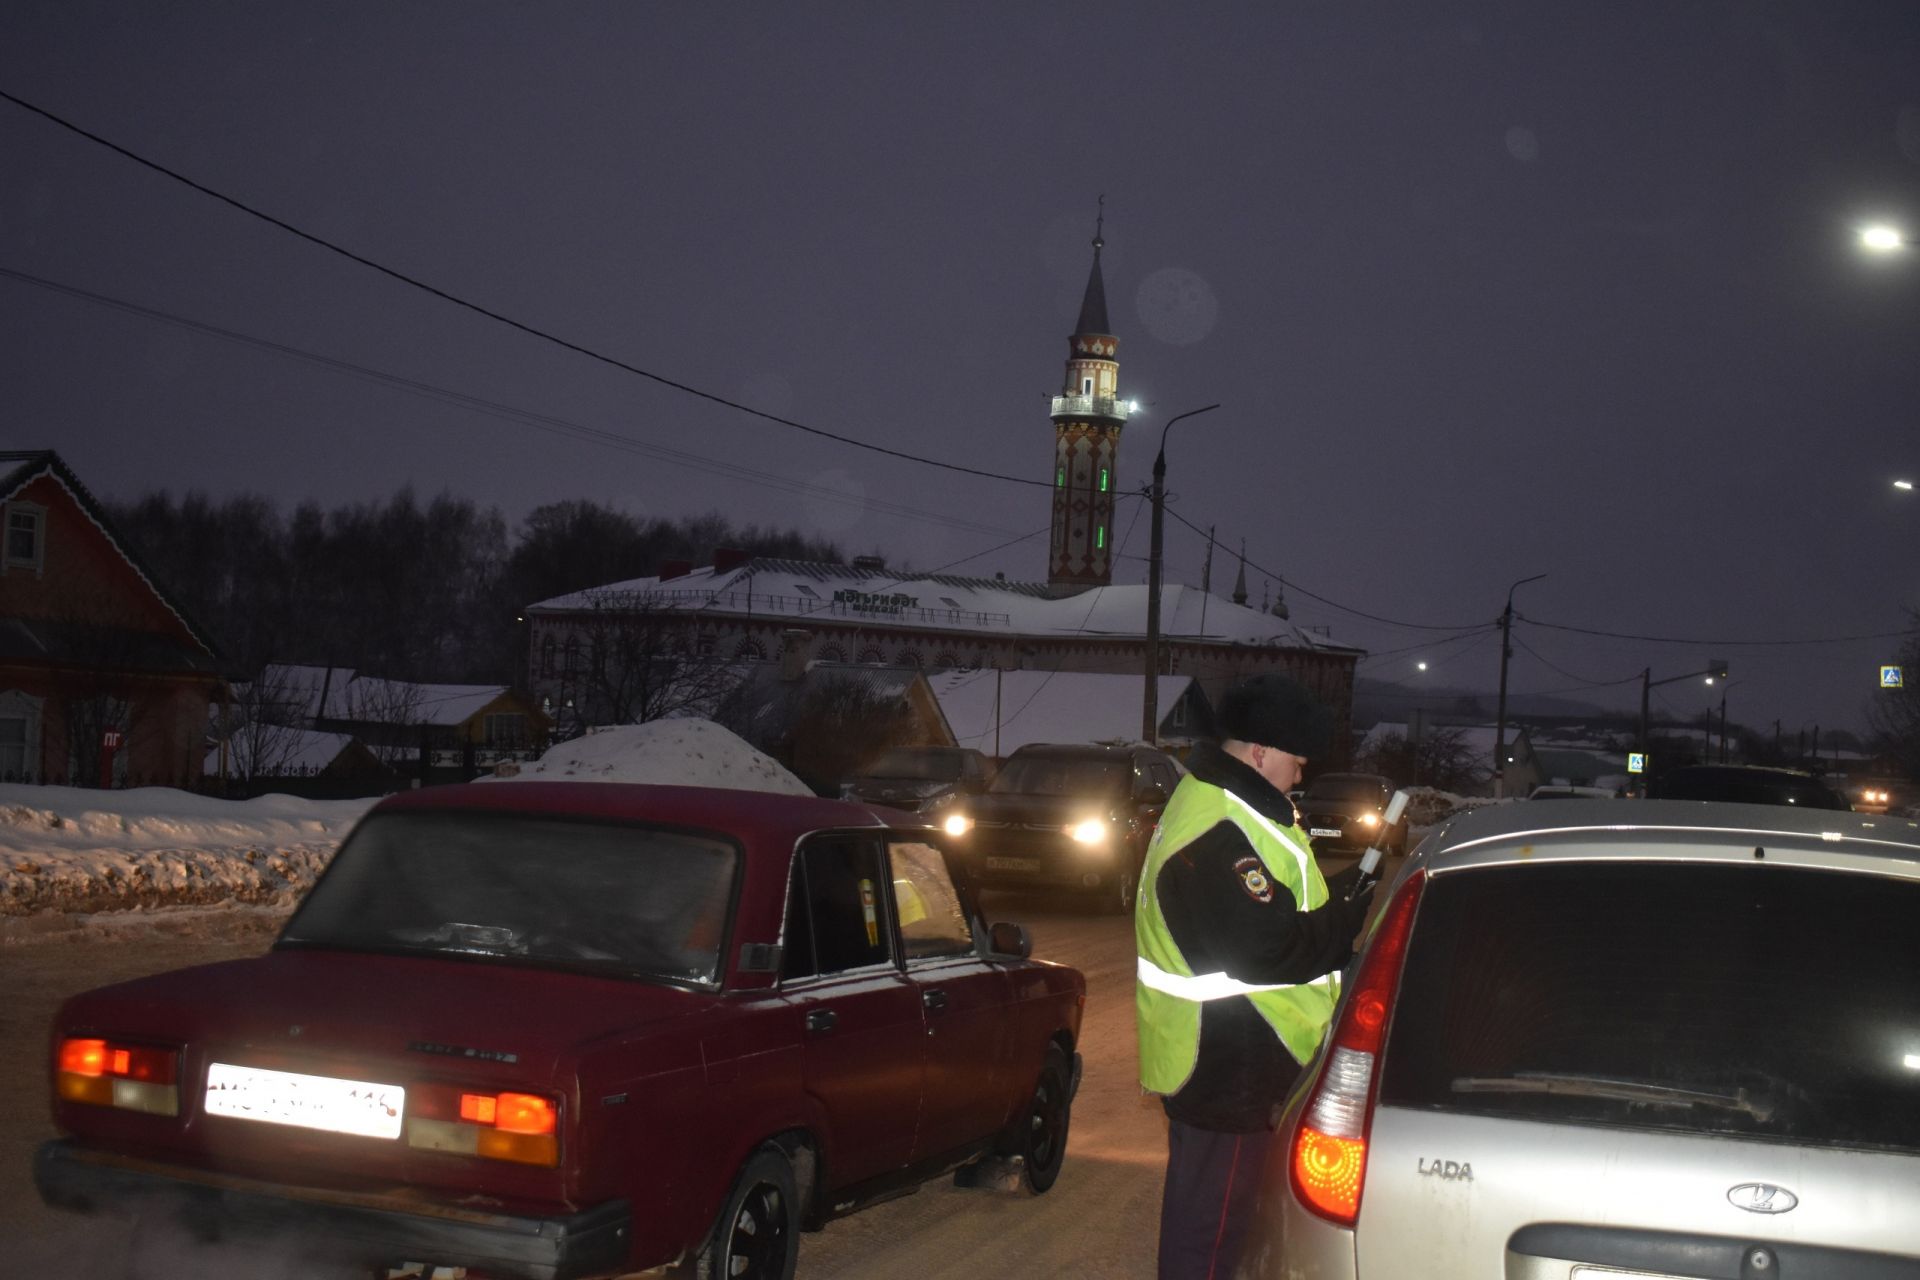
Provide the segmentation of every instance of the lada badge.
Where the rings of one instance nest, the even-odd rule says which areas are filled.
[[[1770,1184],[1754,1182],[1736,1185],[1728,1191],[1728,1199],[1735,1207],[1751,1212],[1763,1214],[1778,1214],[1788,1212],[1797,1206],[1798,1198],[1789,1190]]]

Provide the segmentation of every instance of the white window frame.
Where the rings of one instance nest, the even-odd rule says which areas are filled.
[[[17,501],[4,504],[4,522],[0,524],[0,573],[27,569],[37,575],[44,573],[47,520],[47,509],[41,505]],[[28,556],[15,556],[12,549],[15,516],[31,517],[32,523],[32,553]]]

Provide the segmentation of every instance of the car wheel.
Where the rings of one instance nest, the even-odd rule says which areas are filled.
[[[1058,1045],[1049,1047],[1032,1097],[1009,1137],[1007,1153],[1022,1156],[1022,1187],[1028,1194],[1044,1194],[1055,1183],[1064,1159],[1070,1122],[1071,1083],[1068,1059]]]
[[[734,1185],[712,1235],[699,1256],[695,1270],[696,1280],[790,1280],[797,1266],[799,1209],[795,1178],[790,1161],[779,1151],[763,1148],[746,1163]]]

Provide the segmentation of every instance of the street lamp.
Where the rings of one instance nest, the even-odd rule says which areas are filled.
[[[1508,664],[1511,657],[1510,630],[1513,613],[1512,602],[1514,592],[1518,586],[1542,579],[1547,575],[1543,573],[1522,579],[1510,586],[1505,608],[1501,617],[1502,633],[1502,652],[1498,700],[1495,753],[1495,799],[1503,798],[1504,792],[1504,776],[1505,756],[1504,731],[1505,725]]]
[[[1638,750],[1642,753],[1649,752],[1649,697],[1651,688],[1686,680],[1705,677],[1709,683],[1727,678],[1728,666],[1723,659],[1710,659],[1706,669],[1653,681],[1650,676],[1650,667],[1643,669],[1642,678],[1642,693],[1638,733]]]
[[[1168,432],[1175,422],[1221,407],[1216,403],[1176,415],[1166,422],[1152,471],[1151,498],[1152,507],[1145,675],[1142,740],[1151,745],[1157,745],[1157,685],[1160,661],[1160,595],[1162,579],[1162,558],[1165,461],[1164,450]]]
[[[1897,252],[1908,247],[1909,241],[1899,229],[1885,224],[1873,224],[1862,228],[1859,233],[1859,242],[1862,248],[1876,254],[1888,254]]]

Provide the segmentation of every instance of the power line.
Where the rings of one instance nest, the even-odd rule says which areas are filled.
[[[141,317],[319,366],[329,370],[544,431],[630,452],[711,474],[734,478],[793,494],[971,532],[1004,535],[1010,531],[879,499],[853,496],[828,487],[661,445],[646,443],[612,431],[510,405],[274,341],[2,266],[0,276]]]
[[[885,447],[759,410],[613,357],[474,302],[356,252],[160,164],[1,88],[0,97],[108,150],[254,218],[401,283],[546,342],[682,393],[796,430],[883,455],[974,476],[1039,487],[1052,487],[1048,482],[996,473]]]
[[[1434,624],[1416,623],[1387,618],[1347,606],[1306,589],[1275,571],[1266,568],[1251,560],[1244,560],[1246,564],[1297,593],[1340,611],[1383,624],[1412,629],[1462,632],[1482,624],[1470,624],[1445,626]],[[1180,523],[1204,537],[1210,536],[1171,507],[1163,509]]]
[[[1565,678],[1581,682],[1579,688],[1599,688],[1622,684],[1642,679],[1642,672],[1635,672],[1621,678],[1612,680],[1590,680],[1562,668],[1547,659],[1518,636],[1512,636],[1512,641],[1544,665]],[[1572,690],[1558,690],[1552,692],[1566,692]]]
[[[1757,640],[1717,638],[1709,639],[1644,635],[1614,632],[1546,622],[1526,617],[1516,612],[1514,620],[1545,628],[1598,637],[1652,643],[1736,647],[1778,647],[1826,645],[1909,637],[1920,633],[1920,628],[1910,627],[1902,630],[1870,634],[1816,638]]]

